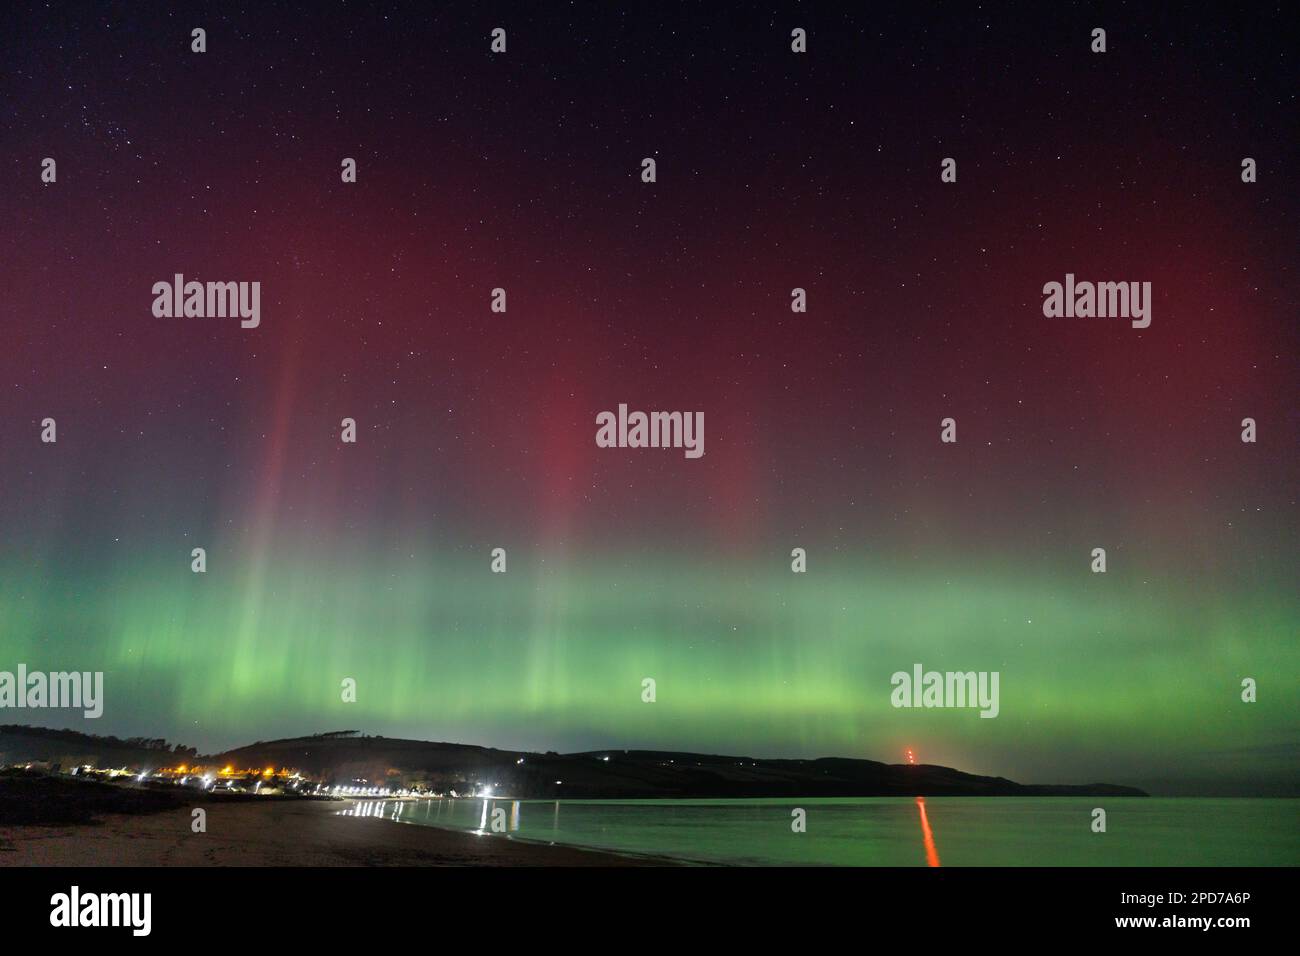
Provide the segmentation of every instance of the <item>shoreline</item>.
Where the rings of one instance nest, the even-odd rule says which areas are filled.
[[[351,866],[677,866],[669,859],[624,856],[612,853],[413,824],[370,817],[344,817],[338,812],[357,801],[279,801],[272,803],[204,804],[207,832],[193,833],[191,806],[144,815],[106,814],[91,824],[0,826],[0,867],[39,866],[101,867],[122,866],[261,866],[294,867]]]

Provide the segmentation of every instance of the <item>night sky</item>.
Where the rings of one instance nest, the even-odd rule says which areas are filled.
[[[1296,41],[1282,5],[1021,6],[653,4],[317,4],[307,12],[264,3],[6,5],[0,33],[0,669],[104,670],[106,713],[0,711],[1,721],[166,738],[207,749],[336,728],[525,749],[661,748],[779,756],[836,755],[935,763],[1032,782],[1121,782],[1163,793],[1300,792],[1297,332]],[[890,707],[891,673],[925,668],[1001,672],[1000,715]],[[705,412],[705,451],[596,448],[596,414],[618,408]],[[1043,316],[1043,287],[1066,277],[1153,284],[1152,322]],[[153,283],[259,280],[262,321],[152,315]],[[792,28],[808,30],[808,53],[790,52]],[[492,548],[507,549],[508,573],[490,572]],[[942,418],[956,419],[958,443],[940,443]],[[207,548],[207,573],[190,572],[193,547]],[[791,573],[793,547],[807,549],[808,573]],[[1090,52],[1092,28],[1107,29],[1107,53]],[[807,289],[808,313],[791,312],[792,288]],[[490,30],[507,30],[507,52],[490,53]],[[356,418],[357,443],[340,442],[342,418]],[[192,28],[207,30],[207,53],[190,52]],[[489,310],[494,287],[508,290],[507,313]],[[1244,677],[1258,680],[1258,703],[1241,702]],[[957,159],[957,183],[940,182],[943,158]],[[1094,547],[1107,549],[1107,573],[1090,572]],[[1258,182],[1242,183],[1242,158],[1257,160]],[[1258,442],[1241,442],[1242,418],[1258,422]],[[656,158],[657,182],[641,182],[642,158]],[[357,159],[357,182],[340,181],[343,158]],[[42,158],[57,160],[57,182],[41,182]],[[357,680],[357,703],[340,700],[343,678]],[[44,418],[57,420],[57,443],[41,443]]]

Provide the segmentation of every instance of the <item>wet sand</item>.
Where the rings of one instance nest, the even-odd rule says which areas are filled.
[[[105,815],[98,824],[66,826],[0,826],[0,866],[427,866],[616,866],[655,865],[649,861],[572,848],[521,842],[498,835],[480,835],[363,817],[342,817],[337,812],[350,806],[348,802],[271,801],[207,805],[207,833],[192,833],[190,807],[147,815]]]

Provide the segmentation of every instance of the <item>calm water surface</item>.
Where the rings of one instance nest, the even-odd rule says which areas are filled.
[[[487,839],[507,838],[492,831],[493,811],[501,809],[509,838],[713,863],[748,864],[878,866],[1223,866],[1300,864],[1300,799],[1014,798],[886,798],[726,800],[544,801],[436,799],[359,801],[344,815],[381,817],[402,822],[475,832]],[[1107,810],[1106,833],[1091,832],[1093,807]],[[806,810],[806,833],[791,832],[793,809]]]

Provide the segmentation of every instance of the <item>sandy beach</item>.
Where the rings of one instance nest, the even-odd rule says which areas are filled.
[[[371,818],[338,816],[346,802],[271,801],[207,805],[207,833],[191,832],[191,809],[184,808],[146,815],[105,815],[99,823],[68,826],[0,826],[0,866],[435,866],[618,866],[653,865],[646,861],[566,847],[527,843],[496,835],[479,835]]]

